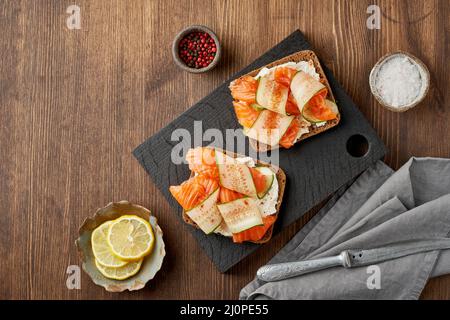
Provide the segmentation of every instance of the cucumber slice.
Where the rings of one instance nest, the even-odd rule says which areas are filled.
[[[260,105],[256,103],[253,103],[251,106],[258,111],[260,111],[265,110],[263,109],[265,108]]]
[[[219,227],[222,221],[222,217],[218,209],[216,204],[218,199],[219,193],[219,188],[215,191],[206,199],[203,202],[192,209],[185,212],[198,226],[201,230],[207,234],[212,233],[215,229]]]
[[[272,186],[275,176],[274,172],[267,167],[255,167],[254,169],[260,172],[262,177],[264,177],[264,181],[262,184],[264,187],[260,190],[258,190],[257,194],[259,199],[261,199],[265,196]]]
[[[290,88],[299,108],[300,112],[303,113],[303,109],[307,104],[310,99],[320,91],[326,88],[322,83],[318,81],[308,74],[302,71],[298,71],[295,75],[292,80]]]
[[[306,120],[312,123],[317,123],[324,122],[324,120],[319,118],[315,117],[311,111],[311,109],[307,106],[303,108],[302,115]],[[333,113],[337,114],[340,112],[339,111],[335,103],[330,100],[326,99],[325,98],[325,102],[327,106]]]
[[[323,120],[316,118],[312,113],[308,107],[305,107],[302,112],[302,117],[303,115],[304,119],[311,123],[318,123],[323,122]]]
[[[223,222],[214,230],[214,233],[222,235],[226,237],[232,237],[233,235],[226,224],[225,221],[221,221]]]
[[[262,106],[262,107],[281,114],[286,116],[286,104],[288,97],[289,92],[289,88],[279,84],[272,78],[267,76],[260,78],[256,94],[256,100],[258,105]]]
[[[224,187],[251,197],[255,198],[257,197],[257,193],[249,167],[244,164],[239,163],[234,160],[234,158],[228,156],[220,151],[216,150],[216,163],[218,168],[219,174],[220,184]]]
[[[267,110],[263,110],[260,114],[255,122],[252,127],[244,131],[244,134],[251,138],[268,145],[272,146],[276,146],[289,127],[295,116],[284,116],[274,112]]]
[[[332,112],[336,114],[336,115],[339,114],[339,110],[337,106],[333,101],[326,99],[325,100],[325,101],[327,105],[332,111]]]
[[[263,225],[262,217],[258,206],[255,199],[249,198],[242,198],[226,203],[217,205],[220,212],[229,229],[233,233],[238,233],[251,228],[259,225]]]

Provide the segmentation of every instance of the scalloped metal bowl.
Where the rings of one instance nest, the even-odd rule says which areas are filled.
[[[165,245],[163,239],[163,233],[160,227],[158,226],[156,217],[152,216],[149,210],[141,206],[133,204],[127,201],[119,201],[121,202],[110,203],[106,206],[97,210],[94,217],[86,219],[79,230],[79,238],[75,241],[82,261],[82,268],[90,277],[94,283],[105,288],[109,292],[120,292],[126,290],[132,291],[142,289],[149,280],[153,279],[156,274],[160,269],[165,255]],[[106,221],[115,219],[124,215],[136,215],[149,221],[153,229],[155,236],[155,245],[151,254],[144,258],[140,271],[135,275],[125,280],[115,280],[104,277],[97,269],[95,265],[91,244],[91,234],[99,225]]]

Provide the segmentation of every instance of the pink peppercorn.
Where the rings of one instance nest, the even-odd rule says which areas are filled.
[[[191,32],[183,37],[180,41],[178,47],[178,52],[181,59],[188,67],[195,68],[205,68],[213,61],[217,51],[216,45],[213,38],[209,34],[205,32]]]

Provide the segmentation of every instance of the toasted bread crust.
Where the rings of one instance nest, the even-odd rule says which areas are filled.
[[[285,189],[286,183],[286,176],[283,170],[278,167],[262,161],[257,161],[258,165],[267,167],[271,169],[276,174],[276,178],[279,186],[278,197],[276,206],[275,221],[272,225],[267,231],[265,235],[260,240],[256,241],[247,241],[258,244],[262,244],[268,242],[271,238],[273,233],[273,229],[276,221],[278,217]],[[194,221],[186,214],[185,210],[183,210],[182,215],[184,222],[198,229],[198,227]],[[234,158],[242,156],[232,152],[216,148],[214,149],[219,150],[230,156],[234,157]],[[196,175],[192,172],[190,177],[194,177],[192,176]]]
[[[251,76],[253,77],[257,75],[261,69],[265,67],[269,68],[289,62],[312,61],[317,73],[319,74],[320,80],[327,88],[328,92],[327,98],[335,103],[335,100],[330,86],[322,67],[318,58],[314,52],[310,50],[303,50],[273,62],[251,72],[243,76]],[[312,126],[307,134],[303,134],[297,142],[298,142],[325,131],[337,125],[340,121],[340,114],[338,114],[337,118],[329,121],[324,125],[319,127]],[[251,138],[249,138],[249,143],[251,147],[257,151],[264,152],[273,149],[279,148],[279,146],[272,147]]]

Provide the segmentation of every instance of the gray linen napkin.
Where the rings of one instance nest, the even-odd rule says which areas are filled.
[[[360,175],[350,187],[341,189],[313,218],[268,264],[309,259],[339,254],[344,249],[367,249],[392,245],[396,242],[448,237],[450,232],[450,160],[439,158],[412,158],[396,172],[380,161]],[[268,283],[255,279],[242,289],[240,299],[418,299],[423,288],[430,277],[450,273],[450,249],[416,254],[379,263],[381,284],[380,289],[368,289],[367,280],[371,274],[366,267],[347,269],[337,267],[276,282]]]

